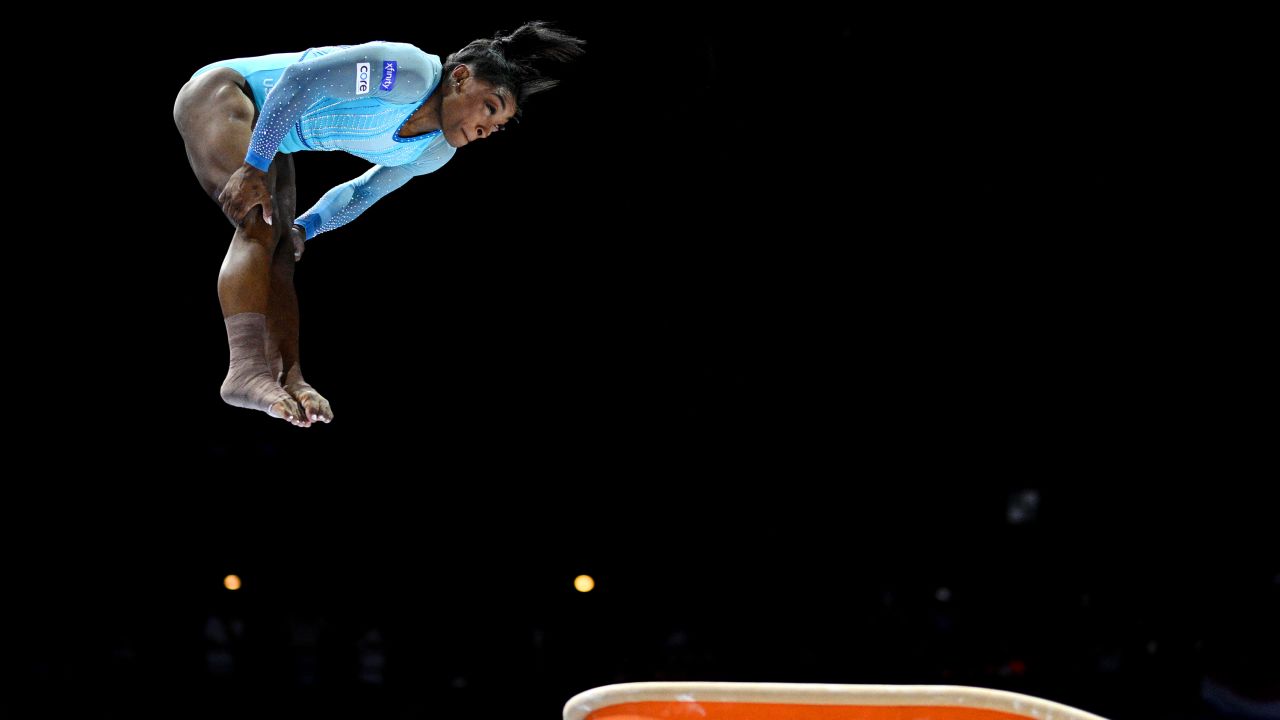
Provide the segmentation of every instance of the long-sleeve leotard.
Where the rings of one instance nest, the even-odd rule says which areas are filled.
[[[312,47],[279,72],[247,72],[263,65],[254,61],[287,58],[287,54],[212,63],[196,73],[217,65],[227,65],[257,79],[249,81],[255,98],[266,92],[244,161],[266,172],[276,152],[321,151],[342,150],[369,160],[375,166],[360,176],[331,189],[295,221],[306,229],[307,239],[346,224],[414,176],[433,172],[451,159],[456,149],[446,143],[440,130],[407,138],[400,136],[399,130],[437,88],[443,68],[439,58],[405,42],[373,41],[359,45]]]

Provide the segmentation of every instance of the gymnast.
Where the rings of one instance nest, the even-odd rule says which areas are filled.
[[[405,42],[377,41],[218,61],[198,69],[178,92],[173,114],[192,168],[205,193],[219,205],[235,230],[219,274],[217,289],[229,343],[231,362],[219,394],[228,405],[260,410],[301,427],[334,419],[330,403],[304,380],[299,361],[299,316],[293,277],[307,240],[350,222],[390,192],[450,161],[458,148],[493,135],[521,114],[527,98],[560,82],[544,72],[547,61],[566,62],[581,55],[584,42],[541,22],[529,22],[509,34],[475,40],[443,60]],[[296,188],[292,152],[341,150],[374,163],[366,173],[330,189],[308,211],[296,216]]]

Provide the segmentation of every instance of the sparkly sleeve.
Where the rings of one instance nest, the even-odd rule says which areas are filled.
[[[390,102],[407,103],[420,102],[434,84],[437,71],[425,53],[412,44],[386,41],[372,41],[305,58],[287,67],[265,98],[244,162],[266,172],[283,138],[307,109],[320,103],[377,97]]]
[[[388,166],[376,165],[359,177],[334,187],[324,194],[311,208],[297,218],[295,222],[304,227],[307,241],[319,234],[337,228],[350,222],[383,197],[407,183],[412,177],[433,172],[451,159],[456,150],[442,142],[438,146],[425,152],[415,161],[406,165]]]

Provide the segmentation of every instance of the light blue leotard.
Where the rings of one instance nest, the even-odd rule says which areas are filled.
[[[433,172],[451,159],[457,150],[446,143],[440,130],[404,139],[398,132],[410,116],[432,95],[441,80],[442,64],[438,56],[424,52],[412,44],[386,41],[374,41],[358,45],[313,47],[301,53],[293,52],[217,61],[195,71],[193,78],[214,67],[231,67],[246,77],[259,114],[244,161],[266,172],[275,153],[342,150],[375,163],[369,171],[326,192],[315,205],[295,220],[306,229],[306,239],[346,224],[414,176]]]

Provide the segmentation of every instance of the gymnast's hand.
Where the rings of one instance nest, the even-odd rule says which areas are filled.
[[[295,224],[290,227],[290,236],[294,248],[295,262],[300,261],[301,257],[305,250],[305,232],[301,226]]]
[[[221,193],[218,200],[225,214],[238,226],[243,226],[246,217],[255,205],[261,205],[263,219],[270,225],[272,216],[272,199],[266,183],[267,174],[253,166],[246,163],[239,168],[231,175]]]

